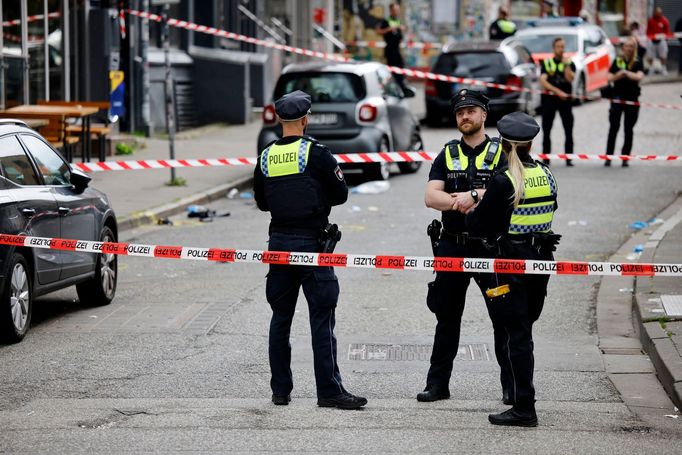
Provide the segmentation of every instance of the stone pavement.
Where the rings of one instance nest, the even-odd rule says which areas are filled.
[[[642,345],[651,358],[659,379],[666,391],[678,408],[682,410],[682,279],[678,277],[638,277],[635,282],[635,315],[639,326]],[[650,234],[638,261],[648,263],[682,263],[682,195],[658,216],[664,223],[651,226],[646,234]]]
[[[116,213],[119,223],[119,229],[127,229],[143,223],[153,222],[155,217],[167,216],[193,203],[200,204],[208,202],[213,198],[222,197],[233,187],[241,187],[249,181],[253,171],[251,166],[188,168],[175,169],[176,175],[186,180],[186,186],[169,186],[170,169],[98,172],[91,174],[93,178],[91,185],[107,194]],[[178,134],[175,143],[176,159],[189,159],[257,156],[257,139],[261,124],[258,120],[245,125],[222,126],[214,125]],[[162,138],[142,138],[137,140],[141,145],[133,155],[121,155],[108,158],[112,160],[169,159],[168,139]]]

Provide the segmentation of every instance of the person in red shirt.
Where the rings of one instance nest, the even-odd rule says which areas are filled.
[[[649,65],[653,64],[653,59],[657,57],[659,58],[662,66],[661,74],[667,74],[667,70],[666,65],[667,61],[668,47],[667,42],[665,37],[656,37],[653,35],[664,34],[668,35],[671,33],[668,19],[664,16],[661,8],[656,6],[653,16],[648,20],[647,27],[647,35],[650,41],[649,51],[648,55]]]

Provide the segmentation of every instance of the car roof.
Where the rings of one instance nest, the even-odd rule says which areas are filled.
[[[509,38],[512,38],[519,36],[552,35],[560,35],[579,34],[581,30],[588,28],[585,26],[560,26],[556,27],[541,27],[527,28],[519,31],[514,35]]]
[[[497,51],[501,51],[503,46],[498,42],[494,42],[486,41],[484,42],[449,42],[443,46],[443,53],[452,53],[461,52],[480,51],[486,52]]]
[[[0,121],[0,135],[3,135],[11,133],[24,132],[35,132],[32,128],[28,127],[26,123],[19,119],[1,118]]]
[[[351,74],[362,75],[375,72],[379,67],[386,66],[376,62],[326,62],[321,61],[317,62],[296,63],[288,65],[283,69],[282,74],[286,74],[304,72],[324,72],[347,73]]]

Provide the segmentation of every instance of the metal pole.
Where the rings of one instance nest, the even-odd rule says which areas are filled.
[[[143,128],[146,137],[150,136],[151,132],[150,117],[151,117],[150,110],[150,76],[148,56],[149,38],[149,19],[144,17],[140,19],[141,41],[142,78],[142,108],[141,106]],[[149,13],[149,0],[142,0],[142,12]]]
[[[89,25],[90,21],[89,15],[91,7],[89,0],[83,3],[83,29],[81,34],[82,38],[81,43],[82,43],[83,57],[84,85],[84,95],[79,99],[92,100],[91,87],[91,83],[90,79],[91,75],[91,70],[90,63],[91,59],[90,50],[90,32]]]
[[[29,82],[29,65],[28,42],[28,33],[27,10],[27,0],[21,0],[21,51],[23,63],[23,97],[22,104],[29,104],[29,91],[30,87]]]
[[[170,58],[170,29],[168,23],[168,17],[170,5],[167,3],[163,5],[162,19],[163,23],[163,43],[165,70],[165,84],[166,118],[169,145],[170,159],[175,160],[174,140],[175,134],[175,117],[173,97],[173,85]],[[175,173],[175,168],[171,168],[171,178],[170,183],[174,185],[176,176]]]
[[[70,21],[69,0],[62,0],[62,12],[61,16],[62,34],[62,79],[62,98],[66,101],[71,101],[70,82],[71,70],[70,66],[71,64],[70,35],[71,31],[70,26]]]
[[[48,20],[48,0],[44,0],[43,3],[44,25],[44,41],[43,45],[44,55],[45,88],[45,95],[43,99],[50,100],[50,75],[49,52],[48,37],[49,33]]]
[[[132,18],[132,16],[128,16],[128,22],[127,26],[128,30],[128,74],[125,75],[128,86],[128,120],[129,118],[128,126],[131,133],[136,131],[137,118],[136,93],[137,84],[136,84],[135,59],[137,52],[137,42],[135,22]],[[139,11],[139,4],[137,0],[130,0],[128,6]]]
[[[3,16],[3,5],[2,0],[0,0],[0,109],[3,110],[5,109],[5,72],[4,49],[4,37]]]

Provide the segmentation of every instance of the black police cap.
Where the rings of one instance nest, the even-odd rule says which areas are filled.
[[[510,141],[519,142],[527,142],[532,141],[535,136],[539,133],[540,127],[534,118],[523,112],[513,112],[501,118],[497,123],[497,127],[501,137]]]
[[[298,90],[293,92],[286,94],[275,102],[275,110],[277,115],[284,121],[290,121],[297,120],[304,117],[310,112],[311,104],[311,96],[302,91]]]
[[[468,89],[461,89],[451,98],[450,103],[452,108],[455,112],[459,109],[465,107],[477,106],[483,108],[487,113],[489,98],[480,91]]]

